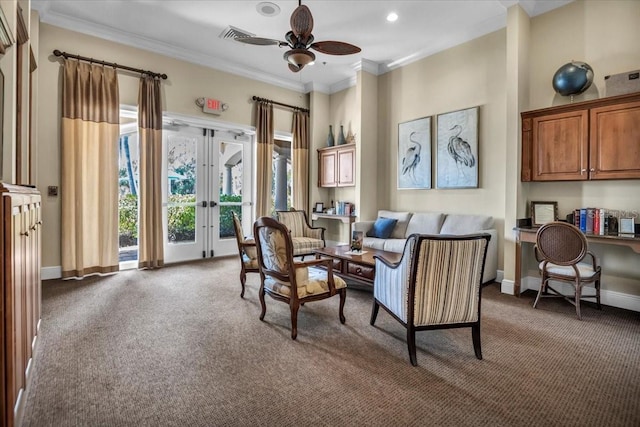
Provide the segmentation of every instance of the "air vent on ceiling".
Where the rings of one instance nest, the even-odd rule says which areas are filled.
[[[232,39],[248,37],[254,37],[255,35],[244,30],[234,27],[230,25],[219,35],[219,38],[224,39]]]

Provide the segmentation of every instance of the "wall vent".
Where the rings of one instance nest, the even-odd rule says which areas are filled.
[[[246,31],[232,26],[228,26],[219,36],[219,38],[224,39],[234,39],[248,37],[253,37],[256,35]]]

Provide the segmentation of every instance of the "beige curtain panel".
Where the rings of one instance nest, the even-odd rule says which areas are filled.
[[[292,128],[293,138],[293,205],[299,210],[304,210],[308,212],[309,206],[308,196],[309,191],[309,113],[296,110],[293,115],[293,123]]]
[[[273,106],[270,102],[257,101],[256,106],[257,161],[257,190],[256,213],[257,217],[272,215],[272,158],[274,143]]]
[[[61,167],[62,234],[61,239],[62,278],[79,277],[95,273],[110,273],[118,270],[118,162],[119,108],[118,81],[115,69],[73,60],[65,60],[63,68],[62,115],[61,132],[62,158]]]
[[[139,223],[139,268],[156,268],[164,266],[162,210],[162,194],[161,190],[162,174],[162,104],[160,80],[149,76],[143,75],[140,80],[139,88],[138,107],[140,158],[140,179],[139,194],[140,200]]]

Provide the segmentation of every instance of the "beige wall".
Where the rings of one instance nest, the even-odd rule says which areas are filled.
[[[551,77],[560,66],[571,60],[585,61],[594,69],[595,79],[591,88],[576,99],[600,98],[605,96],[604,76],[640,68],[640,1],[577,1],[531,20],[530,97],[529,109],[536,109],[570,102],[569,98],[556,95],[551,84]],[[529,183],[528,200],[547,200],[558,201],[560,217],[564,217],[575,208],[586,207],[601,207],[640,213],[639,180],[612,180],[610,181],[538,183]],[[640,296],[640,255],[624,247],[592,245],[591,249],[597,254],[602,264],[604,278],[601,288]]]
[[[505,207],[505,151],[506,147],[505,128],[506,101],[505,84],[505,30],[501,30],[393,71],[379,77],[379,121],[378,136],[379,140],[378,167],[386,172],[378,175],[379,199],[379,208],[417,212],[434,211],[491,215],[496,219],[496,227],[500,235],[499,253],[502,254],[502,235]],[[435,174],[436,156],[436,115],[479,105],[479,189],[436,189]],[[399,123],[427,116],[432,116],[432,190],[397,190],[398,130]],[[498,267],[502,269],[501,255]]]
[[[604,97],[604,75],[638,69],[640,29],[640,1],[576,1],[564,7],[529,20],[521,11],[510,12],[507,29],[487,35],[380,76],[359,76],[356,86],[331,95],[312,92],[309,96],[199,66],[46,25],[41,26],[39,65],[38,187],[45,194],[46,185],[57,185],[59,178],[59,61],[50,55],[55,48],[167,73],[170,78],[164,84],[165,110],[205,117],[194,104],[194,98],[205,96],[221,99],[232,107],[221,119],[251,126],[253,118],[251,94],[311,108],[312,146],[310,150],[310,203],[343,200],[367,203],[367,191],[360,186],[338,189],[317,189],[317,148],[325,146],[329,123],[337,134],[340,123],[355,132],[359,150],[371,150],[371,141],[361,141],[362,126],[372,123],[371,115],[361,108],[370,99],[372,84],[376,85],[377,123],[377,162],[369,165],[362,157],[360,167],[371,167],[377,179],[376,208],[417,211],[437,211],[493,215],[499,234],[499,269],[512,270],[513,248],[510,226],[529,200],[558,200],[562,216],[576,206],[602,206],[607,208],[640,211],[640,198],[635,196],[638,180],[571,183],[539,183],[508,185],[507,181],[514,178],[514,164],[519,164],[519,133],[510,122],[519,118],[514,109],[529,110],[569,102],[552,91],[551,78],[558,67],[571,59],[587,61],[595,70],[595,85],[577,99]],[[398,123],[426,116],[433,117],[432,128],[436,127],[436,114],[472,107],[480,106],[479,189],[436,190],[435,173],[432,190],[396,190]],[[605,268],[604,289],[640,295],[640,265],[636,254],[625,248],[600,247],[593,245]],[[59,265],[59,200],[45,197],[43,203],[46,223],[43,256],[44,266]],[[121,73],[121,103],[136,105],[137,77]],[[328,228],[327,239],[342,241],[348,240],[348,227],[334,221],[323,221],[317,223]],[[276,110],[276,128],[282,131],[290,131],[291,116],[288,110]],[[368,209],[360,219],[370,219],[375,209]],[[435,166],[435,129],[431,139]],[[532,277],[538,275],[530,264]],[[504,83],[516,76],[519,81]],[[513,46],[508,56],[508,42]]]
[[[38,119],[38,189],[43,193],[43,267],[60,266],[60,197],[47,197],[47,186],[60,184],[60,109],[60,77],[61,59],[52,55],[54,49],[168,74],[169,78],[163,82],[163,110],[170,112],[246,125],[253,125],[253,103],[250,98],[254,95],[308,108],[308,95],[174,59],[41,23],[40,30],[39,78]],[[139,75],[119,72],[120,104],[137,105]],[[217,98],[228,104],[229,108],[220,118],[202,113],[201,109],[195,105],[195,100],[200,97]],[[276,107],[273,112],[276,131],[291,132],[292,115],[290,110]]]
[[[324,144],[321,146],[326,146],[326,139],[329,131],[328,126],[332,124],[335,141],[337,145],[341,124],[343,126],[345,137],[350,129],[354,133],[358,133],[360,122],[360,112],[357,106],[356,87],[354,86],[333,94],[329,96],[328,115],[329,119],[324,132]],[[356,202],[356,187],[341,187],[339,188],[323,188],[319,189],[320,200],[324,203],[325,207],[330,207],[332,200],[336,206],[338,201]],[[316,222],[316,226],[321,226],[326,228],[325,237],[328,240],[345,243],[349,241],[349,227],[340,221],[323,219]],[[317,162],[317,150],[313,154],[313,159]]]

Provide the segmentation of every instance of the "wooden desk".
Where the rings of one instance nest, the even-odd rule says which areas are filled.
[[[524,227],[514,227],[516,238],[516,261],[515,270],[514,291],[515,295],[519,295],[520,291],[522,270],[522,242],[535,244],[536,240],[536,235],[538,228]],[[613,235],[598,235],[586,234],[587,241],[591,243],[617,245],[629,247],[636,253],[640,253],[640,234],[633,237],[628,237]]]
[[[339,220],[343,223],[348,224],[355,222],[356,217],[354,216],[348,216],[332,214],[318,213],[313,212],[312,215],[312,220],[324,219]]]

